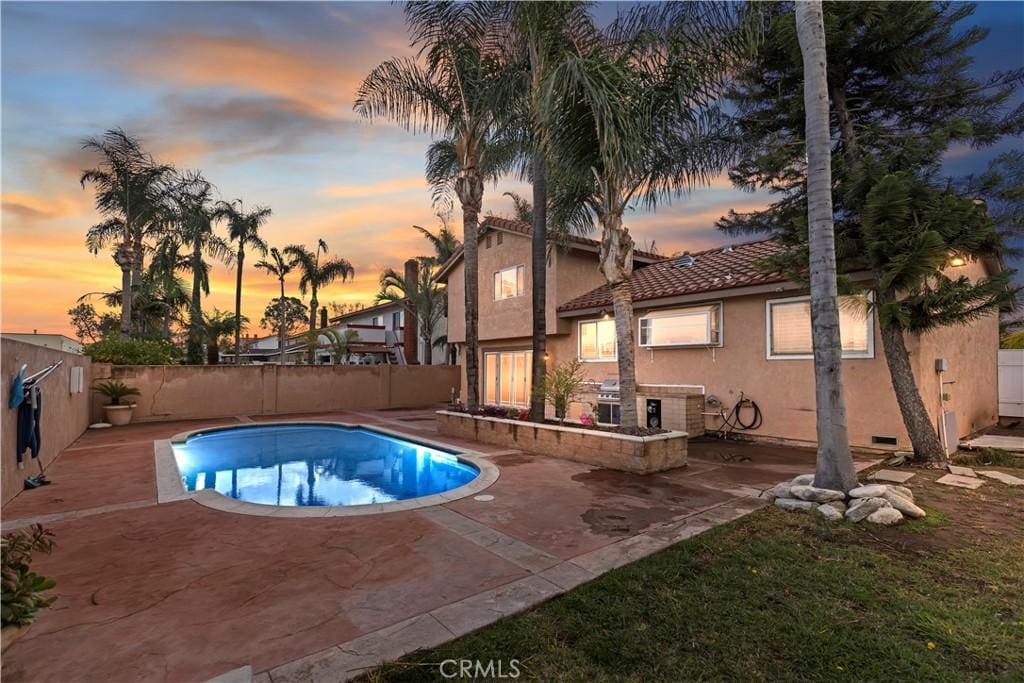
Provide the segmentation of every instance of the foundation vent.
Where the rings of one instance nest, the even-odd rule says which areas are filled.
[[[872,444],[881,445],[890,445],[895,446],[898,444],[898,440],[896,436],[874,435],[871,438]]]

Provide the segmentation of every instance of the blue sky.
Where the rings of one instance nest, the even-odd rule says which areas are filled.
[[[352,114],[353,93],[364,75],[384,58],[409,53],[400,6],[384,3],[2,3],[2,89],[0,93],[3,189],[3,329],[13,330],[67,331],[67,311],[81,293],[115,287],[119,275],[109,255],[90,256],[81,244],[85,230],[96,221],[89,192],[78,186],[78,177],[93,161],[79,150],[80,139],[118,125],[139,136],[158,158],[184,168],[201,168],[225,199],[243,198],[247,204],[266,204],[275,210],[265,234],[273,245],[325,239],[333,252],[349,259],[358,271],[355,282],[331,287],[322,300],[370,303],[380,270],[427,250],[410,225],[437,225],[422,171],[427,139],[385,124],[367,125]],[[655,242],[662,251],[696,250],[725,242],[712,223],[729,209],[758,208],[768,201],[764,195],[739,193],[722,180],[660,209],[655,216],[634,211],[626,219],[639,243]],[[1024,3],[981,3],[972,21],[991,29],[991,36],[974,51],[978,74],[1024,66]],[[276,283],[254,271],[246,271],[246,312],[257,321]],[[952,154],[947,169],[955,175],[981,170],[998,149]],[[230,309],[234,279],[228,268],[215,268],[210,306]],[[510,181],[486,192],[484,212],[511,214],[511,204],[501,191],[529,189]],[[600,16],[612,16],[615,4],[597,5]],[[39,297],[40,282],[45,282],[46,296]]]

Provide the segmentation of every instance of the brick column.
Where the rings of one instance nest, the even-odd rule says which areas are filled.
[[[407,364],[413,365],[418,363],[418,326],[414,308],[408,305],[405,310],[404,322],[403,349]],[[404,269],[404,275],[405,281],[415,287],[418,283],[419,269],[419,262],[415,259],[410,259],[405,262]]]

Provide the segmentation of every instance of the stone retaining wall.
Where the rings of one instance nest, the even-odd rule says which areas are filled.
[[[525,451],[612,469],[645,474],[684,466],[687,461],[687,433],[675,431],[647,437],[632,436],[570,426],[545,425],[508,419],[476,416],[450,411],[437,411],[439,434],[488,444],[520,449]]]

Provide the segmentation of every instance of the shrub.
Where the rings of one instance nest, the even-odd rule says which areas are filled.
[[[45,597],[41,594],[57,585],[54,580],[34,573],[30,570],[33,552],[50,553],[54,545],[53,533],[36,524],[29,531],[21,530],[4,535],[0,543],[0,573],[2,584],[2,597],[0,601],[0,620],[3,626],[24,626],[33,622],[39,609],[48,607],[56,600],[56,596]]]
[[[96,362],[110,363],[116,365],[165,365],[178,363],[181,357],[181,350],[168,341],[136,339],[117,335],[113,335],[84,347],[83,353]]]
[[[564,421],[567,414],[569,405],[577,399],[581,392],[583,386],[587,381],[583,373],[583,363],[578,359],[574,359],[568,362],[557,365],[545,375],[545,382],[540,392],[545,401],[551,404],[559,421]]]

